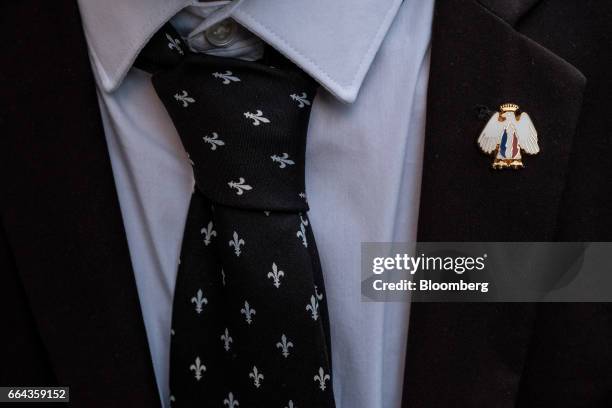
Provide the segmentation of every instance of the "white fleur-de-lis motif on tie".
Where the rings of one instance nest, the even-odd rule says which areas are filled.
[[[209,222],[206,228],[202,228],[200,232],[204,237],[204,243],[207,247],[211,242],[211,240],[213,236],[217,236],[216,232],[213,228],[213,221],[209,221]]]
[[[212,73],[213,77],[222,79],[222,84],[227,85],[231,83],[232,82],[239,82],[241,81],[238,77],[234,76],[233,72],[228,70],[227,69],[225,73],[216,72]]]
[[[246,112],[245,111],[244,116],[248,119],[249,119],[253,120],[253,124],[254,126],[258,126],[262,123],[270,123],[270,120],[266,118],[263,116],[263,112],[261,110],[257,110],[256,113]]]
[[[271,212],[269,211],[264,211],[264,214],[268,217],[269,216]]]
[[[241,238],[239,238],[238,234],[235,230],[233,233],[233,240],[229,241],[229,245],[230,247],[234,247],[234,252],[237,257],[239,257],[242,252],[240,248],[241,246],[245,244],[245,241]]]
[[[325,374],[324,369],[320,367],[317,375],[314,376],[314,382],[318,381],[319,383],[319,387],[323,392],[326,388],[325,382],[330,380],[330,376],[329,374]]]
[[[284,276],[284,272],[283,271],[278,269],[277,265],[274,262],[272,265],[272,271],[268,272],[267,277],[273,279],[273,283],[276,288],[279,288],[281,284],[280,282],[280,278]]]
[[[249,372],[249,377],[253,379],[255,388],[259,388],[261,386],[261,382],[264,378],[263,374],[261,374],[258,370],[256,366],[255,367],[254,365],[253,370],[250,374]]]
[[[181,93],[177,93],[173,96],[177,101],[182,102],[183,106],[184,107],[188,107],[190,103],[194,103],[195,99],[189,96],[187,92],[188,91],[182,90],[182,95]]]
[[[297,237],[302,239],[302,243],[304,247],[308,247],[307,237],[306,232],[306,228],[308,225],[308,220],[303,218],[300,214],[300,231],[297,232]]]
[[[168,44],[168,48],[176,50],[180,55],[181,55],[185,54],[180,46],[181,41],[177,38],[178,39],[173,38],[170,34],[166,33],[165,35],[169,42]]]
[[[245,179],[241,176],[237,182],[233,181],[228,182],[228,186],[231,188],[235,188],[237,190],[236,193],[238,195],[243,195],[244,191],[252,190],[252,186],[245,184]]]
[[[245,315],[245,319],[248,325],[249,323],[249,326],[252,322],[252,316],[256,314],[256,310],[251,308],[247,301],[245,301],[244,306],[245,307],[241,309],[241,314]]]
[[[289,348],[293,347],[293,343],[291,341],[287,341],[286,335],[282,333],[281,340],[281,341],[276,343],[276,347],[282,349],[282,355],[286,358],[290,355]]]
[[[235,408],[239,406],[239,404],[238,400],[234,399],[233,393],[231,392],[229,392],[228,396],[225,400],[224,398],[224,405],[228,407],[229,408]]]
[[[275,162],[279,163],[279,168],[284,168],[288,166],[286,165],[292,165],[296,163],[293,160],[289,159],[289,155],[286,153],[282,153],[281,157],[277,155],[272,155],[271,158],[273,162]]]
[[[294,404],[292,400],[289,400],[288,405],[285,407],[283,408],[299,408],[296,406],[294,406]]]
[[[315,295],[318,301],[322,301],[323,299],[323,294],[319,294],[318,291],[318,287],[315,285],[314,284]]]
[[[169,399],[170,403],[170,407],[172,407],[172,404],[176,402],[176,398],[172,395],[170,395]]]
[[[227,328],[225,328],[225,330],[224,334],[221,335],[220,338],[224,343],[224,349],[227,351],[231,350],[230,349],[230,343],[234,342],[233,341],[232,337],[230,336]]]
[[[198,289],[196,296],[192,297],[191,299],[191,303],[194,303],[196,312],[199,314],[203,311],[203,305],[209,304],[207,298],[203,297],[203,293],[201,289]]]
[[[198,381],[202,378],[202,374],[207,371],[206,370],[206,366],[202,364],[201,365],[201,361],[199,357],[197,357],[196,356],[195,363],[190,365],[190,371],[194,371],[196,380]]]
[[[223,268],[222,270],[221,268],[222,283],[224,287],[226,284],[226,275]]]
[[[317,320],[319,316],[318,314],[318,310],[319,306],[317,298],[313,295],[310,299],[310,304],[307,305],[305,309],[311,312],[311,316],[313,320]]]
[[[306,106],[310,106],[310,102],[307,98],[307,94],[303,91],[301,95],[293,94],[290,95],[291,99],[298,102],[298,108],[302,108]]]
[[[224,146],[225,142],[222,140],[218,138],[218,134],[215,132],[211,132],[211,136],[205,135],[203,138],[204,142],[209,143],[210,145],[211,150],[214,151],[216,150],[218,146]]]

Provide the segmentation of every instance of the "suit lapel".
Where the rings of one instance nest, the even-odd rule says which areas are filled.
[[[551,240],[555,229],[557,209],[564,184],[570,150],[580,108],[585,79],[574,67],[521,34],[478,4],[469,0],[447,0],[438,2],[434,21],[425,155],[419,221],[419,240],[424,241],[456,240],[461,241],[515,241]],[[539,133],[540,155],[524,157],[525,168],[521,170],[493,171],[490,167],[491,159],[479,151],[476,141],[488,118],[478,119],[475,107],[482,105],[494,110],[502,103],[516,103],[531,116]]]
[[[551,52],[517,32],[504,20],[491,12],[500,2],[488,1],[487,8],[473,0],[441,0],[436,3],[432,39],[432,51],[427,112],[428,111],[418,236],[419,241],[553,241],[573,136],[580,110],[585,78],[578,70]],[[412,308],[407,358],[404,406],[513,406],[532,326],[532,306],[521,304],[433,304],[417,303]],[[524,157],[525,169],[497,171],[490,169],[492,159],[479,151],[476,140],[488,118],[478,118],[477,106],[486,106],[495,111],[501,103],[516,103],[531,116],[539,133],[540,155]],[[514,3],[517,9],[501,13],[506,20],[514,23],[536,2],[527,0]]]
[[[13,4],[10,15],[29,24],[18,44],[7,52],[23,57],[21,50],[27,49],[32,58],[19,63],[17,58],[10,74],[20,86],[9,87],[9,120],[3,144],[9,176],[6,181],[8,194],[3,198],[4,225],[41,337],[50,357],[59,384],[71,386],[71,400],[75,405],[92,407],[129,406],[160,406],[159,399],[140,308],[94,86],[76,3]]]

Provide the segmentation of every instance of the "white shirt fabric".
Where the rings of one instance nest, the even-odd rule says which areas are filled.
[[[169,405],[169,351],[173,295],[182,237],[193,181],[191,167],[172,123],[151,85],[149,75],[131,66],[148,39],[170,18],[193,49],[249,59],[256,58],[264,40],[313,77],[322,86],[313,104],[307,139],[306,191],[311,209],[309,214],[317,241],[325,280],[331,324],[334,391],[338,408],[400,408],[409,313],[409,303],[369,303],[361,301],[360,243],[366,242],[414,241],[416,234],[421,176],[433,0],[245,0],[200,3],[190,0],[78,0],[98,88],[102,117],[156,378],[164,407]],[[215,50],[203,40],[202,30],[230,16],[259,38],[244,33],[234,51]]]

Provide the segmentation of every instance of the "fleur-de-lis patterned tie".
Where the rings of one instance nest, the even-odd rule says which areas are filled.
[[[317,88],[315,82],[296,67],[272,51],[262,61],[252,62],[192,53],[168,23],[158,32],[141,53],[136,65],[153,73],[152,81],[178,132],[192,164],[195,180],[182,246],[173,306],[170,372],[171,403],[173,407],[334,408],[331,374],[329,328],[323,279],[315,242],[307,212],[304,173],[306,136],[311,104]]]

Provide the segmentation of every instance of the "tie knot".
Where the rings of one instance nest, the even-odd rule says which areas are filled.
[[[212,201],[224,205],[258,210],[303,211],[308,209],[305,198],[304,166],[307,129],[311,105],[316,89],[316,83],[296,67],[273,67],[266,64],[198,54],[184,56],[175,67],[157,72],[153,78],[154,87],[170,115],[193,165],[197,188]]]

